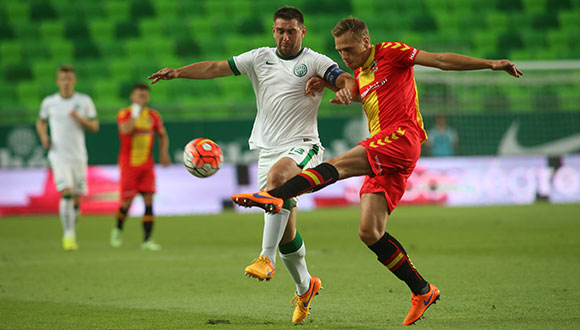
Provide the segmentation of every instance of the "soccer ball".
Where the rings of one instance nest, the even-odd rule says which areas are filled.
[[[190,173],[197,177],[203,178],[208,177],[216,173],[221,166],[223,157],[221,149],[216,143],[209,139],[203,138],[196,138],[185,145],[183,161],[186,168]]]

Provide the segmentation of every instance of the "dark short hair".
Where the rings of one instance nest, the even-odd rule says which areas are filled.
[[[150,91],[150,89],[148,85],[143,83],[137,83],[133,85],[131,92],[135,91],[136,90],[145,90]]]
[[[289,20],[296,19],[299,24],[304,25],[304,18],[302,12],[298,9],[294,7],[290,6],[284,6],[276,11],[274,14],[273,20],[276,21],[276,19],[280,18],[285,20]]]
[[[339,37],[347,32],[351,32],[354,38],[360,41],[365,37],[369,37],[369,32],[367,26],[365,22],[357,18],[351,16],[349,17],[345,18],[338,22],[331,32],[334,37]]]
[[[75,73],[75,69],[72,65],[66,64],[61,66],[57,69],[57,73],[68,73],[70,72]]]

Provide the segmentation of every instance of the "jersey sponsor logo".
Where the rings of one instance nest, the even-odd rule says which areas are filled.
[[[387,78],[386,78],[379,82],[376,82],[368,86],[362,94],[361,92],[361,98],[365,98],[368,93],[377,88],[383,85],[387,82]]]
[[[305,76],[308,71],[307,66],[304,64],[300,64],[294,67],[294,73],[297,77],[301,77]]]
[[[519,128],[519,124],[516,120],[510,126],[502,138],[499,145],[498,152],[499,155],[520,155],[541,154],[551,156],[562,155],[570,153],[580,149],[580,134],[573,135],[553,141],[534,146],[528,147],[523,146],[518,142],[517,135]]]

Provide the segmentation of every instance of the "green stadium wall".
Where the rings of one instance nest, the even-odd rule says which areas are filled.
[[[580,113],[508,114],[464,115],[447,115],[448,124],[456,130],[459,138],[457,155],[469,156],[523,154],[536,154],[551,155],[576,153],[580,152]],[[217,142],[223,150],[225,161],[229,163],[251,163],[257,161],[257,152],[248,150],[247,142],[254,120],[246,119],[231,120],[175,121],[165,121],[170,138],[170,153],[174,162],[180,162],[182,149],[189,140],[199,137],[209,138]],[[46,152],[42,149],[33,124],[0,125],[0,168],[18,167],[33,167],[46,166]],[[361,114],[353,112],[338,116],[319,118],[319,130],[327,158],[340,154],[351,148],[364,137],[366,127]],[[119,147],[117,128],[114,123],[104,122],[97,134],[86,133],[90,164],[115,164]],[[424,120],[427,129],[433,126],[435,119],[434,115],[425,115]],[[154,152],[156,159],[158,154],[156,144]]]

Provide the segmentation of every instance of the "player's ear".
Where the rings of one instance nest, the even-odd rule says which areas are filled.
[[[368,36],[364,36],[362,39],[363,44],[365,48],[369,49],[372,45],[370,41],[370,38]]]

